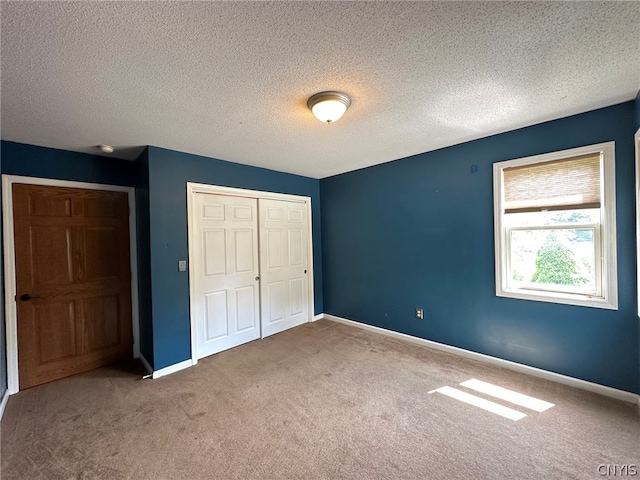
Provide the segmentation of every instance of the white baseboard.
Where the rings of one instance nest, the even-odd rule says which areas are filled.
[[[149,374],[153,374],[153,370],[146,358],[140,353],[139,357],[138,358],[141,362]]]
[[[142,363],[145,368],[150,374],[152,379],[156,379],[176,372],[187,368],[191,367],[193,364],[192,360],[186,360],[177,364],[171,365],[156,371],[155,372],[149,363],[144,356],[140,353],[139,359]]]
[[[10,394],[8,390],[6,390],[0,402],[0,420],[2,419],[4,412],[6,406],[9,398]]]
[[[325,318],[323,313],[321,313],[321,314],[313,316],[311,322],[314,322],[322,319]]]
[[[152,376],[153,380],[176,372],[193,366],[193,363],[191,359],[163,368],[159,370],[153,371]]]
[[[640,408],[640,395],[571,377],[537,368],[455,347],[374,326],[369,325],[328,314],[320,314],[319,317],[381,334],[438,350],[454,354],[523,373],[592,392],[609,397],[632,403],[637,403]]]

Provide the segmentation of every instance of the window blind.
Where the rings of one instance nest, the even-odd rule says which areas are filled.
[[[599,208],[601,204],[601,155],[599,152],[570,158],[515,167],[504,168],[503,172],[505,213],[533,212],[533,211],[579,209],[584,208]]]

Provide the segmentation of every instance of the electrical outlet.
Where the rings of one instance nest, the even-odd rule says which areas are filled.
[[[416,318],[420,319],[424,319],[424,315],[423,310],[422,308],[416,308],[415,313]]]
[[[185,272],[187,268],[187,261],[185,260],[180,260],[178,263],[178,268],[179,272]]]

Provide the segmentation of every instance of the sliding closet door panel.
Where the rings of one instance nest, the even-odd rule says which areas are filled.
[[[196,321],[196,357],[201,358],[253,340],[260,337],[259,303],[258,222],[256,199],[210,194],[194,194],[193,205],[192,231],[197,262],[193,263],[196,300],[193,304]]]
[[[265,337],[307,322],[310,318],[308,272],[308,243],[309,221],[306,204],[286,201],[259,199],[260,221],[260,251],[262,336]]]

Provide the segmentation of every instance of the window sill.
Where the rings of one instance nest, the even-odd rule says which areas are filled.
[[[513,298],[527,300],[555,303],[571,305],[606,309],[613,310],[618,310],[617,298],[612,301],[602,297],[595,297],[577,294],[552,292],[537,291],[524,289],[501,289],[496,292],[497,297]]]

